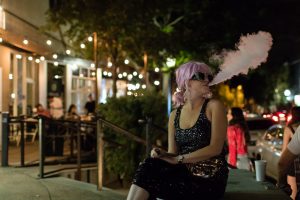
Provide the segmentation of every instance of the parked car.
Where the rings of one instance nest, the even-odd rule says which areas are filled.
[[[249,156],[252,160],[257,159],[256,156],[256,141],[263,136],[267,129],[274,125],[278,123],[273,120],[269,118],[256,117],[254,118],[246,118],[246,120],[249,130],[250,138],[250,142],[248,142],[248,154]]]
[[[256,149],[257,149],[256,154],[257,159],[262,159],[267,161],[266,172],[267,176],[268,176],[276,180],[277,180],[278,176],[277,167],[279,159],[281,155],[282,150],[283,138],[284,128],[281,124],[277,124],[270,127],[261,138],[257,140]]]

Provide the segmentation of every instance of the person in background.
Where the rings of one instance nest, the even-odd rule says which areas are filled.
[[[176,71],[176,80],[178,87],[174,95],[174,101],[177,108],[170,114],[168,128],[168,152],[162,149],[157,148],[153,148],[151,152],[151,157],[143,161],[139,166],[133,179],[133,183],[128,193],[127,200],[140,200],[160,198],[163,199],[186,199],[190,200],[209,199],[220,199],[224,194],[227,183],[228,173],[228,167],[226,162],[224,145],[226,137],[227,124],[225,107],[218,99],[209,99],[212,95],[208,84],[213,78],[211,69],[205,64],[199,62],[191,61],[180,66]]]
[[[49,96],[49,100],[50,114],[53,119],[62,119],[64,115],[63,108],[63,106],[62,101],[60,97],[57,97]]]
[[[75,104],[71,104],[69,107],[68,112],[66,114],[65,119],[68,120],[76,120],[80,119],[80,117],[77,113],[77,108]]]
[[[85,105],[86,114],[89,115],[89,114],[93,114],[95,113],[96,103],[94,99],[93,98],[92,94],[89,94],[88,96],[88,100]]]
[[[48,117],[46,118],[51,118],[50,112],[46,109],[44,108],[42,104],[40,104],[40,103],[36,105],[35,108],[35,114],[39,116]]]
[[[291,119],[285,127],[284,130],[283,140],[282,151],[283,151],[287,148],[288,144],[290,141],[295,132],[295,131],[300,124],[300,107],[292,107],[291,112]],[[297,192],[297,187],[298,189],[300,185],[299,183],[297,184],[300,180],[296,180],[295,171],[295,165],[299,165],[299,157],[297,157],[294,162],[290,165],[289,170],[287,174],[287,182],[291,187],[292,191],[291,198],[294,200]]]
[[[279,160],[278,165],[278,180],[277,187],[285,192],[289,195],[293,194],[292,193],[292,190],[290,186],[287,182],[287,175],[290,169],[290,167],[294,162],[295,159],[300,156],[300,127],[298,127],[295,132],[295,133],[292,137],[291,141],[287,144],[287,146],[282,153]],[[298,192],[297,190],[295,197],[292,197],[293,200],[300,200],[299,190]],[[295,166],[299,171],[300,166],[298,165],[299,166]]]
[[[246,136],[247,134],[249,138],[249,132],[248,127],[246,123],[242,109],[238,107],[232,107],[232,108],[228,110],[227,116],[228,122],[229,120],[229,125],[227,129],[228,149],[229,149],[228,162],[231,166],[236,167],[239,169],[243,169],[250,170],[252,169],[251,164],[251,162],[248,157],[247,148]]]

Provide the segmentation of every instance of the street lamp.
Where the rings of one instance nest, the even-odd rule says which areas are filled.
[[[100,93],[101,95],[100,89],[101,91],[102,74],[102,70],[99,66],[97,56],[98,50],[97,33],[95,32],[93,32],[93,57],[96,70],[95,90],[95,97],[96,105],[100,103],[99,101]]]
[[[168,81],[167,98],[167,108],[168,116],[170,115],[172,108],[172,76],[173,70],[172,70],[176,63],[176,59],[174,58],[167,58],[166,64],[167,66],[170,70],[169,74],[168,75]]]

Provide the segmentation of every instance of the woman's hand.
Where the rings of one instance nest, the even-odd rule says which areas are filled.
[[[160,158],[162,154],[164,154],[166,151],[160,148],[154,148],[151,150],[150,157],[155,158]]]
[[[157,158],[165,161],[171,164],[178,164],[177,154],[169,153],[162,149],[158,148],[154,148],[151,150],[150,157],[155,158]]]

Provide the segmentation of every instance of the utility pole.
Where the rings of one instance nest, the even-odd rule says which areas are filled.
[[[99,68],[98,64],[97,53],[98,46],[97,39],[97,32],[93,32],[93,57],[96,70],[95,89],[95,101],[97,106],[99,102],[99,90],[98,85],[99,83],[98,84],[99,79],[98,81],[99,73],[98,75],[99,71],[98,68]],[[101,74],[100,75],[101,77]]]

